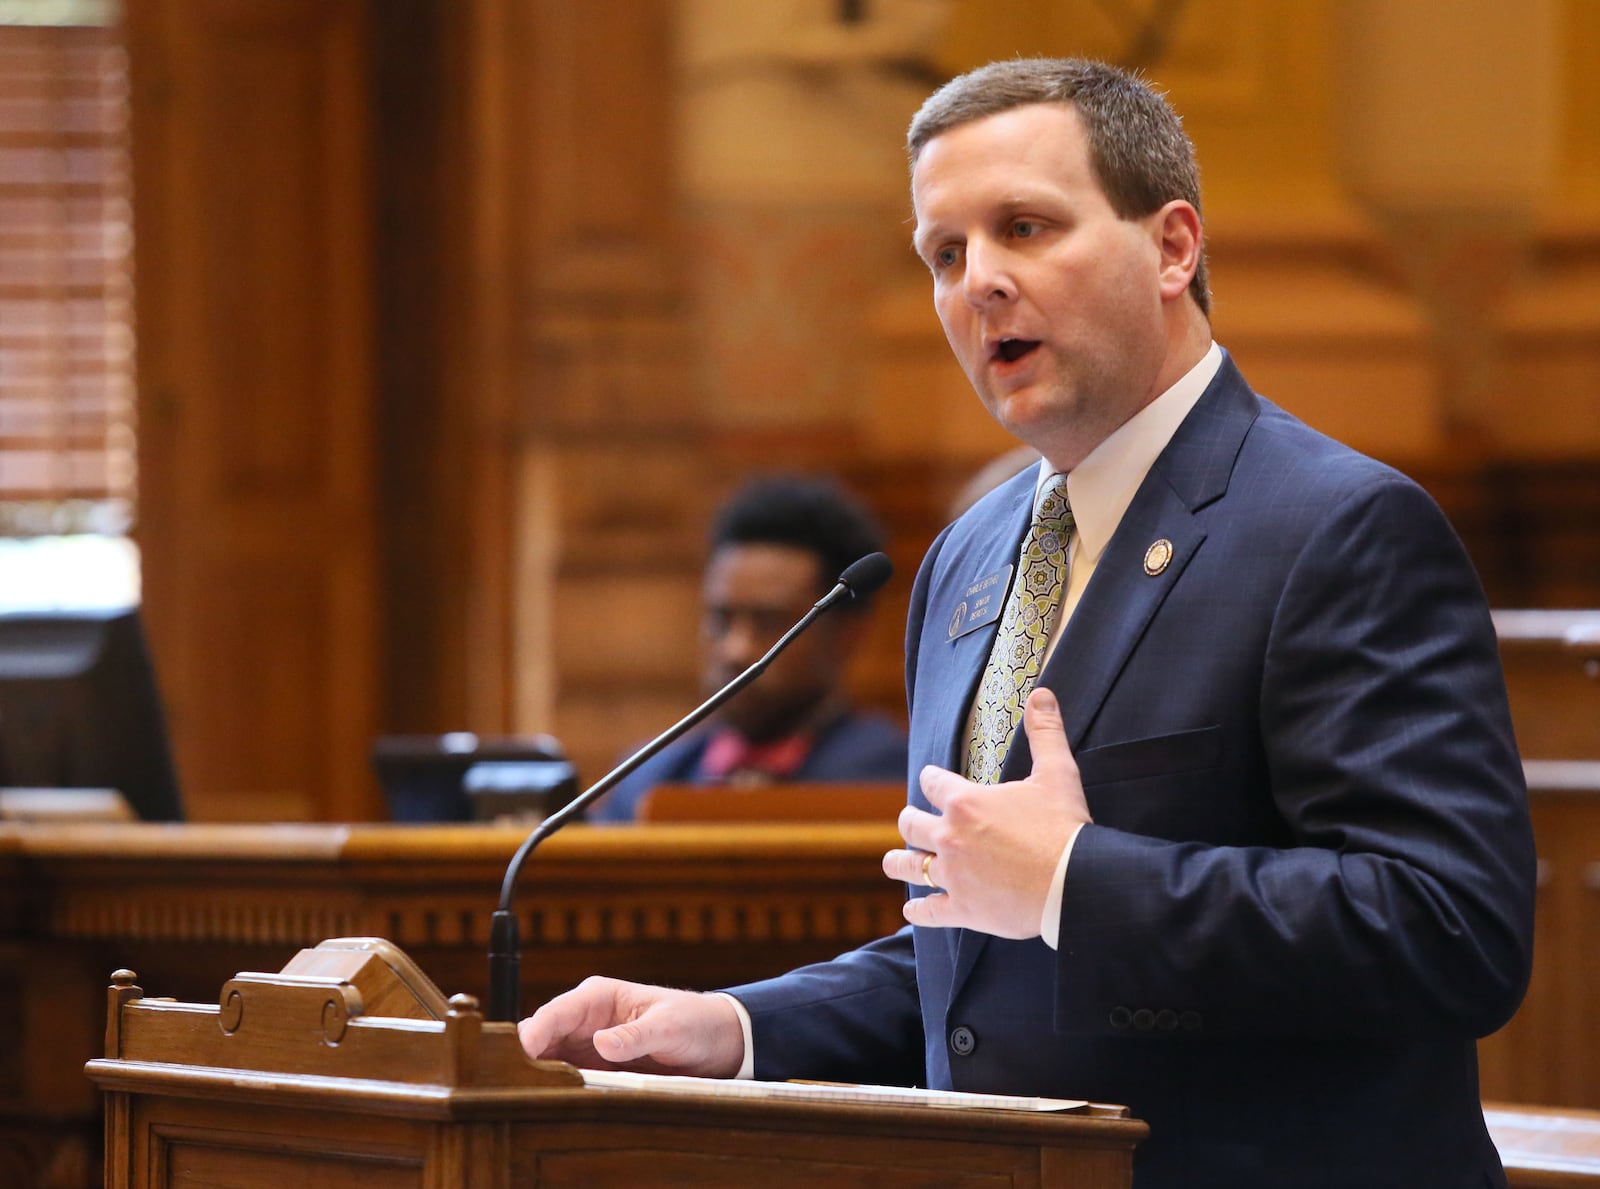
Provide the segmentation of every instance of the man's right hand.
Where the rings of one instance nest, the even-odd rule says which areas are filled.
[[[733,1005],[722,995],[676,990],[594,976],[545,1004],[518,1024],[520,1042],[531,1057],[564,1060],[579,1067],[605,1069],[626,1068],[640,1071],[709,1077],[734,1077],[744,1060],[743,1030]]]

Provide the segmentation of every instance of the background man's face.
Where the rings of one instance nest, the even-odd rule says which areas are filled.
[[[704,574],[701,638],[703,689],[709,694],[757,660],[825,593],[826,577],[815,553],[788,545],[750,543],[724,546],[713,555]],[[734,697],[721,711],[721,720],[756,742],[788,733],[802,717],[838,687],[849,649],[851,617],[834,612],[809,628],[751,685]]]

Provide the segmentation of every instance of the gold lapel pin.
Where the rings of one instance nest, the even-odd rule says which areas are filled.
[[[1146,574],[1153,577],[1162,573],[1170,563],[1174,552],[1172,544],[1167,538],[1161,538],[1150,545],[1144,556],[1143,567]]]

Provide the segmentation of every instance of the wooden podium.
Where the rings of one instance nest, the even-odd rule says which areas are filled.
[[[377,938],[342,938],[302,951],[277,974],[242,973],[224,985],[217,1006],[143,997],[130,972],[118,971],[110,988],[105,1057],[88,1062],[87,1073],[106,1095],[106,1189],[256,1189],[480,1189],[668,1185],[922,1189],[929,1186],[1068,1186],[1091,1189],[1130,1185],[1132,1150],[1148,1131],[1121,1108],[1095,1107],[1078,1114],[770,1099],[587,1087],[573,1066],[525,1058],[511,1024],[485,1022],[470,996],[443,997],[401,951]]]

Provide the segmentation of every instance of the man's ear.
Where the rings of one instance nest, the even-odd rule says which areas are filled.
[[[1176,198],[1168,203],[1152,216],[1152,226],[1160,256],[1160,283],[1163,300],[1177,300],[1187,291],[1200,262],[1204,235],[1200,216],[1191,203]]]

